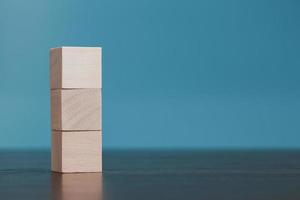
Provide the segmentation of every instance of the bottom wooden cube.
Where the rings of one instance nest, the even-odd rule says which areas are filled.
[[[88,200],[103,200],[103,186],[102,173],[79,173],[71,174],[69,173],[65,174],[53,173],[51,176],[52,193],[51,194],[53,200],[83,200],[81,199]]]
[[[52,131],[52,140],[51,163],[51,167],[52,171],[65,173],[86,172],[102,172],[102,135],[101,131],[66,131],[68,132],[60,131]]]

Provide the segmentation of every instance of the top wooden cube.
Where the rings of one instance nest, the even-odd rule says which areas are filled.
[[[50,69],[51,89],[76,88],[102,88],[101,71],[101,55],[102,52],[100,47],[61,47],[59,48],[54,48],[50,50]]]

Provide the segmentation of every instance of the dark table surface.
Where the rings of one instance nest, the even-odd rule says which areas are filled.
[[[233,200],[237,199],[244,200],[267,199],[277,200],[300,199],[300,151],[138,151],[118,151],[104,151],[104,173],[60,174],[50,172],[50,151],[0,151],[0,199],[8,200],[19,199],[59,199],[72,200],[81,199],[85,200],[104,199],[120,200],[165,199],[178,199]]]

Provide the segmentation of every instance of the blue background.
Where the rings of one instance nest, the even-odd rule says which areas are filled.
[[[294,0],[201,0],[184,0],[99,0],[95,1],[71,0],[0,0],[0,148],[50,148],[49,63],[49,48],[60,46],[103,46],[103,58],[104,148],[291,148],[300,148],[300,142],[300,8],[300,1]]]

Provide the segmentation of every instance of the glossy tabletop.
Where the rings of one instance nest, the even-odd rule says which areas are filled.
[[[102,199],[106,200],[159,199],[198,199],[212,200],[216,199],[229,200],[252,200],[259,199],[263,200],[274,199],[286,200],[291,199],[300,199],[300,151],[181,151],[177,150],[171,151],[142,151],[138,150],[126,151],[104,151],[104,173],[94,173],[60,174],[50,172],[50,151],[0,151],[0,199],[52,199],[75,200],[79,199],[90,200]]]

